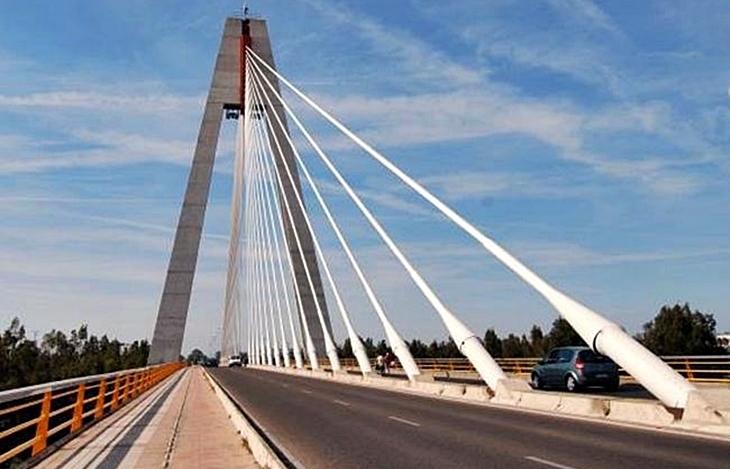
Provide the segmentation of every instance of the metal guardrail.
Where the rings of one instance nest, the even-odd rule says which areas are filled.
[[[730,355],[715,355],[711,356],[665,356],[660,358],[675,370],[690,381],[695,382],[730,384]],[[476,374],[476,370],[466,358],[418,358],[414,360],[421,371],[432,373],[444,372],[449,373],[472,373]],[[540,359],[536,357],[530,358],[500,358],[494,359],[506,373],[524,377],[528,377],[533,367]],[[358,369],[356,359],[341,359],[342,368],[354,371]],[[624,370],[620,368],[619,372],[622,377],[631,378]],[[324,367],[328,367],[328,362],[324,361],[320,364]],[[392,369],[399,370],[397,363]],[[371,365],[375,366],[374,360]]]
[[[25,460],[41,453],[52,443],[79,431],[85,426],[101,419],[142,394],[184,366],[183,362],[60,381],[0,392],[0,463],[0,467],[7,467],[7,462],[14,458]]]

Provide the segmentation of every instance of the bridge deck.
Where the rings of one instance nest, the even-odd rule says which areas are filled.
[[[105,420],[65,445],[36,467],[43,468],[161,468],[165,467],[182,469],[191,468],[251,469],[259,467],[230,422],[220,402],[211,389],[201,369],[189,368],[180,372],[146,396]]]

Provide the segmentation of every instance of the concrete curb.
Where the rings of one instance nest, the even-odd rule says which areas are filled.
[[[625,422],[661,428],[668,427],[675,423],[675,415],[670,412],[659,402],[649,402],[625,399],[627,400],[611,400],[609,404],[610,408],[606,420],[613,421]]]
[[[241,436],[246,442],[254,458],[259,465],[264,468],[279,469],[288,469],[288,467],[279,457],[249,421],[247,417],[240,411],[232,399],[222,389],[211,375],[204,369],[205,375],[230,418],[232,423]]]

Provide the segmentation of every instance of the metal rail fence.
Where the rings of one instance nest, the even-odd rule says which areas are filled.
[[[716,355],[712,356],[669,356],[659,357],[689,381],[696,382],[730,384],[730,355]],[[476,370],[466,358],[416,358],[415,360],[420,370],[426,373],[469,374],[476,374]],[[495,359],[500,366],[506,373],[522,377],[529,377],[531,370],[540,358],[533,357],[531,358],[499,358]],[[352,359],[341,359],[343,368],[354,371],[358,369],[356,361]],[[630,377],[623,369],[619,369],[620,375],[625,378]],[[322,367],[328,367],[328,362],[322,361]],[[392,369],[399,370],[397,362]],[[375,361],[371,364],[375,367]]]
[[[144,393],[185,365],[183,362],[78,378],[37,385],[0,392],[0,467],[11,467],[16,463],[41,454],[50,445],[78,432],[84,427],[103,418]]]

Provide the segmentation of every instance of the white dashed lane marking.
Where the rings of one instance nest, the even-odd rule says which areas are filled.
[[[538,463],[551,467],[559,469],[576,469],[578,468],[557,463],[544,459],[532,456],[526,456],[525,459]]]
[[[404,419],[394,416],[388,416],[389,419],[415,427],[419,427],[422,426],[418,423],[408,420]]]

